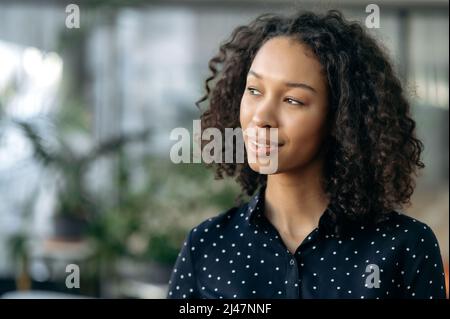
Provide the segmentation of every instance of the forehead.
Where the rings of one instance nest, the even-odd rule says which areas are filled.
[[[304,81],[306,80],[312,84],[318,84],[323,81],[325,76],[322,70],[322,66],[315,55],[307,46],[292,38],[282,36],[269,39],[258,51],[251,65],[252,70],[268,78],[285,82],[288,81]]]

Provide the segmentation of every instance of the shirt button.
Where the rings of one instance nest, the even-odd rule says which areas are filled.
[[[290,261],[290,265],[293,266],[295,263],[294,259],[291,259]]]

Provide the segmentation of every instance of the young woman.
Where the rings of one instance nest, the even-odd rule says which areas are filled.
[[[346,21],[338,11],[331,11],[324,15],[301,13],[288,17],[265,14],[246,26],[238,27],[209,64],[212,75],[206,82],[207,93],[199,103],[208,100],[210,107],[201,115],[202,129],[210,128],[277,129],[278,140],[266,142],[244,135],[246,154],[277,151],[278,157],[277,171],[272,174],[262,174],[260,161],[217,164],[217,177],[235,176],[250,200],[202,223],[190,231],[179,255],[169,283],[168,298],[445,298],[445,283],[441,255],[435,235],[427,225],[401,213],[402,206],[409,203],[414,187],[414,175],[424,166],[420,159],[423,145],[414,135],[415,124],[410,114],[410,106],[388,59],[379,46],[358,23]]]

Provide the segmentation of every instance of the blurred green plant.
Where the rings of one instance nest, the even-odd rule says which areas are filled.
[[[34,157],[45,168],[58,179],[56,217],[64,217],[69,221],[77,223],[88,223],[95,215],[98,210],[97,203],[93,199],[86,186],[85,177],[90,165],[100,158],[105,156],[112,155],[125,145],[132,142],[143,141],[147,139],[150,133],[148,129],[138,132],[111,138],[99,143],[88,151],[82,154],[78,154],[70,147],[63,137],[58,136],[58,146],[52,148],[48,146],[40,135],[38,130],[32,123],[21,121],[14,121],[24,133],[34,150]]]
[[[174,164],[164,158],[148,156],[133,161],[121,151],[119,166],[119,200],[117,206],[104,213],[97,215],[98,219],[94,220],[90,228],[91,237],[96,242],[97,250],[104,258],[112,260],[124,255],[141,261],[150,260],[169,265],[174,263],[187,232],[201,220],[213,216],[229,207],[238,193],[237,186],[229,181],[215,181],[212,172],[202,165],[184,164]],[[138,176],[145,175],[145,182],[140,188],[134,189],[133,172],[139,171]]]
[[[29,290],[31,287],[31,279],[29,273],[29,258],[30,260],[29,238],[31,218],[37,196],[37,192],[32,192],[32,194],[23,204],[20,212],[21,214],[21,220],[20,229],[8,238],[7,244],[8,252],[15,267],[14,268],[16,272],[16,289],[22,291]]]

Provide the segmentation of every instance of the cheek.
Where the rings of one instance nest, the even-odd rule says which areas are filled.
[[[289,138],[290,147],[291,151],[298,153],[298,152],[305,153],[315,152],[322,144],[325,128],[325,119],[321,116],[309,116],[305,114],[302,116],[290,117],[284,131]]]

